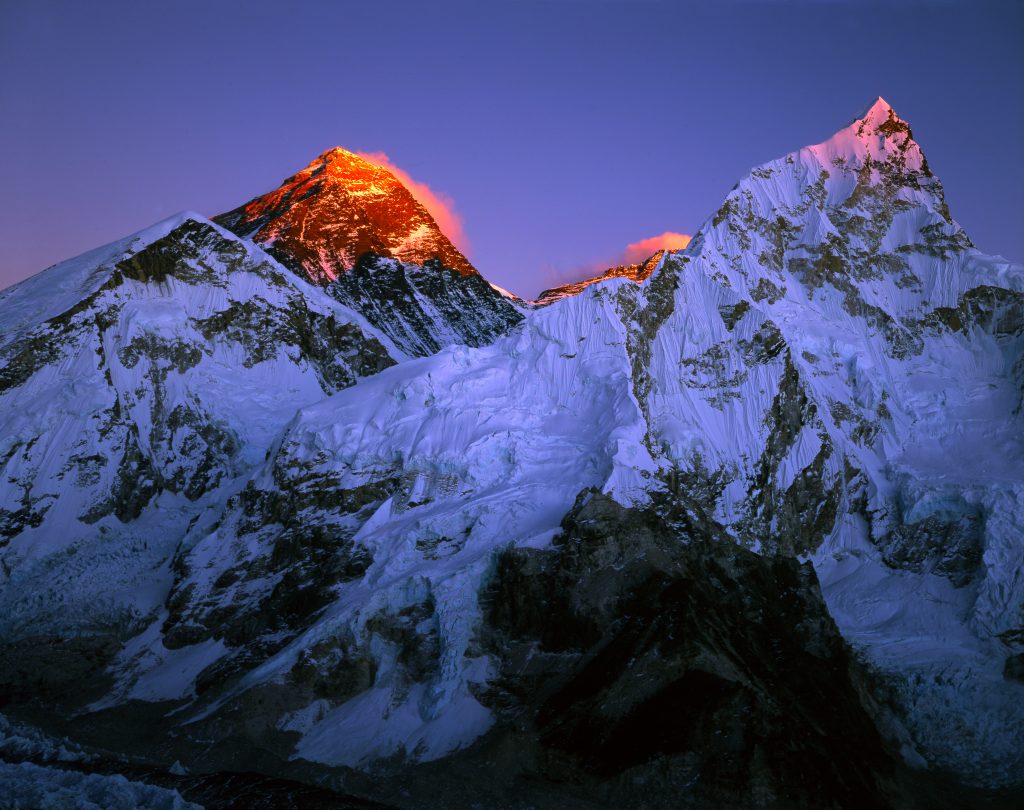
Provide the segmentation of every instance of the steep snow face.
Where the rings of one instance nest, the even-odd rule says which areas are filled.
[[[1024,638],[1021,518],[1022,267],[978,253],[955,222],[908,126],[882,100],[828,141],[760,167],[738,185],[684,253],[665,255],[646,283],[612,278],[530,315],[514,333],[483,349],[456,348],[401,366],[302,411],[219,524],[181,557],[166,630],[175,643],[226,640],[229,660],[251,660],[254,647],[267,653],[243,678],[225,682],[194,710],[205,718],[257,684],[321,683],[336,667],[364,662],[342,689],[311,690],[308,705],[283,718],[281,728],[304,734],[296,755],[329,763],[363,764],[394,753],[432,759],[468,742],[489,725],[489,714],[474,696],[489,667],[472,642],[480,621],[475,597],[499,548],[546,544],[581,487],[596,486],[625,504],[650,504],[683,534],[741,543],[763,553],[797,554],[814,560],[840,628],[892,682],[907,725],[906,757],[957,769],[980,783],[1011,783],[1021,771],[1022,685],[1002,677],[1003,663]],[[971,731],[961,736],[941,733],[951,722]]]
[[[162,603],[168,582],[167,560],[193,520],[264,457],[265,451],[300,403],[311,402],[395,363],[405,356],[358,315],[291,274],[258,249],[194,214],[182,214],[129,238],[50,269],[0,295],[0,332],[4,337],[0,390],[0,548],[2,575],[0,631],[6,641],[70,624],[120,626],[152,612]]]
[[[239,235],[253,240],[291,269],[328,289],[337,299],[360,312],[410,355],[428,355],[456,342],[474,346],[487,344],[522,318],[518,309],[486,282],[441,231],[429,213],[391,172],[343,149],[337,148],[327,151],[276,189],[214,220]]]
[[[916,481],[943,463],[927,453],[954,458],[969,444],[1004,430],[1009,441],[1002,471],[1011,482],[1016,471],[1020,368],[1014,368],[1020,350],[1021,267],[977,253],[949,214],[942,192],[906,126],[880,98],[863,117],[828,141],[760,167],[736,187],[687,252],[694,260],[678,287],[670,320],[652,341],[648,405],[653,429],[669,465],[693,469],[687,461],[702,453],[705,466],[732,479],[717,502],[721,521],[742,531],[745,521],[763,525],[749,539],[765,541],[780,530],[778,510],[767,509],[764,486],[732,468],[748,444],[744,436],[755,430],[744,410],[769,394],[749,385],[748,366],[735,358],[736,339],[750,316],[766,318],[778,333],[777,350],[786,356],[806,409],[820,423],[817,442],[835,447],[823,456],[825,480],[866,478],[870,511],[876,511],[880,537],[901,521],[882,501],[893,496],[894,464],[909,464]],[[759,458],[762,470],[778,466],[779,458]]]
[[[587,287],[611,278],[625,277],[637,282],[642,282],[650,276],[658,265],[665,251],[659,250],[643,262],[626,265],[620,265],[608,269],[599,275],[576,282],[544,290],[532,304],[544,306],[570,296],[577,295]]]

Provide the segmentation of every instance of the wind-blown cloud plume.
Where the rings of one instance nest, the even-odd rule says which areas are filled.
[[[448,195],[434,190],[427,184],[411,177],[406,171],[395,165],[385,152],[357,152],[358,156],[388,170],[407,188],[412,195],[431,215],[444,235],[464,254],[468,256],[472,247],[465,232],[461,216],[456,209],[454,200]]]
[[[659,235],[628,244],[620,260],[613,264],[632,264],[641,262],[661,249],[672,251],[684,249],[692,239],[689,235],[667,231]]]

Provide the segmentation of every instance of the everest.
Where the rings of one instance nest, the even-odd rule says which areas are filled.
[[[392,173],[340,148],[325,153],[273,191],[212,219],[186,212],[0,291],[0,795],[29,795],[27,777],[156,797],[168,806],[227,806],[241,784],[268,796],[265,806],[498,807],[1017,807],[1024,793],[1024,265],[979,252],[956,220],[909,126],[882,98],[832,137],[751,170],[684,248],[522,301],[488,285]]]
[[[346,150],[337,148],[327,151],[277,189],[213,220],[259,245],[300,276],[325,288],[333,297],[363,314],[409,355],[426,355],[452,344],[485,345],[522,318],[517,308],[491,287],[441,231],[431,216],[390,171]]]

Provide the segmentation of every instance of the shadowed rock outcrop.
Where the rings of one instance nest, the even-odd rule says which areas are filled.
[[[505,733],[530,752],[522,776],[586,785],[596,799],[621,806],[708,807],[883,807],[898,803],[897,765],[862,702],[858,673],[822,599],[812,567],[790,558],[759,556],[735,545],[676,535],[652,512],[626,509],[597,492],[583,492],[551,550],[511,549],[501,555],[483,598],[486,619],[478,643],[500,661],[500,674],[479,697],[501,716]]]

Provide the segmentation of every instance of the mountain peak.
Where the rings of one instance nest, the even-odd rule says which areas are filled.
[[[476,275],[476,270],[442,231],[431,214],[389,169],[339,146],[323,152],[302,170],[284,180],[279,187],[215,218],[217,223],[270,249],[283,263],[303,272],[316,283],[327,283],[352,269],[361,256],[368,253],[419,265],[433,259],[462,275]]]
[[[898,143],[909,141],[911,137],[909,124],[897,115],[894,109],[880,95],[867,110],[855,123],[858,137],[870,137],[878,135],[894,138]],[[905,137],[899,138],[895,137],[905,133]]]
[[[895,117],[895,112],[890,104],[883,97],[878,96],[866,109],[859,117],[858,120],[866,122],[875,122],[880,124],[889,118],[891,113]]]
[[[837,161],[847,162],[851,165],[862,165],[866,160],[877,161],[898,160],[909,170],[921,170],[924,166],[924,157],[917,143],[913,140],[911,128],[907,122],[899,117],[889,103],[879,95],[862,114],[823,142],[807,149],[827,166]]]
[[[314,180],[316,194],[335,193],[359,196],[374,195],[379,196],[407,191],[399,179],[387,168],[371,161],[361,155],[337,146],[320,154],[303,169],[285,180],[283,186]]]
[[[312,161],[306,168],[314,170],[321,167],[330,167],[336,169],[349,169],[358,171],[390,173],[387,169],[372,162],[360,155],[340,147],[336,146],[324,152]]]
[[[330,160],[342,158],[347,159],[361,159],[358,155],[340,146],[336,146],[327,150],[318,157],[317,160]]]
[[[855,130],[856,139],[862,143],[866,149],[866,153],[876,160],[886,160],[898,157],[909,169],[916,170],[924,167],[924,156],[914,139],[909,124],[898,116],[891,106],[880,95],[864,116],[849,128]]]

